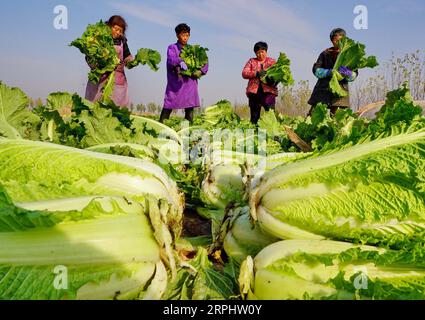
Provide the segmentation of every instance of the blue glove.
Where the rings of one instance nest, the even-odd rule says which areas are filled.
[[[353,72],[348,68],[344,66],[340,66],[338,70],[339,73],[343,76],[347,78],[352,78]]]
[[[185,62],[183,61],[181,61],[179,65],[181,69],[181,70],[185,71],[189,69],[188,68]]]
[[[329,77],[332,75],[332,69],[317,68],[315,74],[315,76],[319,79],[321,79]]]

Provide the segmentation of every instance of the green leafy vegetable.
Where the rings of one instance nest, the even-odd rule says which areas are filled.
[[[47,97],[46,102],[46,110],[53,111],[57,111],[62,115],[70,115],[73,104],[72,95],[68,93],[64,92],[54,92],[56,93],[52,93]]]
[[[48,97],[48,105],[40,107],[35,110],[41,119],[40,131],[42,140],[75,147],[86,148],[108,144],[138,144],[157,149],[150,152],[156,154],[155,158],[160,158],[167,162],[177,163],[181,153],[179,146],[181,139],[176,132],[160,123],[150,119],[131,115],[128,109],[118,107],[112,102],[107,103],[101,102],[92,103],[76,95],[71,96],[66,93],[56,93]]]
[[[370,125],[369,131],[386,131],[390,130],[392,126],[404,124],[410,125],[415,118],[422,115],[423,111],[421,107],[415,105],[411,96],[407,82],[399,89],[388,93],[386,101],[383,107],[376,113],[375,118]]]
[[[224,232],[226,235],[223,243],[223,247],[227,255],[237,261],[242,262],[249,255],[254,256],[265,247],[279,240],[278,239],[264,232],[258,225],[253,224],[250,220],[249,207],[244,207],[242,208],[236,208],[232,210],[232,213],[228,214],[230,220],[230,224],[223,223],[222,228],[225,228]]]
[[[348,95],[348,94],[341,86],[339,82],[344,78],[338,71],[341,66],[345,66],[351,70],[354,71],[365,68],[373,68],[379,65],[375,56],[371,56],[367,57],[365,51],[365,45],[357,42],[347,37],[343,37],[338,44],[340,51],[337,59],[333,69],[333,73],[332,78],[330,82],[330,88],[333,94],[340,97],[344,97]]]
[[[182,50],[180,56],[186,64],[189,70],[181,71],[181,75],[192,76],[194,72],[201,70],[208,62],[208,58],[207,53],[208,49],[204,48],[199,45],[186,45]]]
[[[158,71],[159,69],[159,65],[161,61],[161,56],[159,52],[155,50],[144,48],[141,49],[139,49],[136,55],[134,60],[126,64],[129,69],[131,69],[139,65],[139,64],[144,65],[148,64],[147,65],[154,71]]]
[[[14,300],[103,299],[160,299],[165,289],[167,282],[167,273],[160,259],[160,249],[154,237],[149,220],[144,214],[148,208],[122,197],[112,197],[92,196],[26,203],[15,205],[0,185],[0,285],[0,299]]]
[[[115,79],[116,75],[114,70],[109,76],[103,88],[102,87],[103,92],[101,101],[106,104],[114,104],[112,98],[114,88],[115,84]]]
[[[119,196],[139,201],[147,206],[151,223],[155,231],[155,236],[159,244],[165,251],[164,257],[167,257],[171,270],[175,270],[175,259],[172,250],[173,239],[179,238],[182,228],[181,221],[184,208],[184,200],[175,183],[162,168],[149,161],[112,155],[98,153],[45,143],[21,140],[0,139],[0,181],[14,202],[25,202],[71,198],[85,196]]]
[[[40,121],[39,117],[28,109],[29,101],[28,97],[18,88],[11,88],[0,82],[0,137],[4,137],[14,139],[18,139],[25,138],[29,139],[34,138],[38,138],[37,129],[36,129]]]
[[[330,152],[321,156],[284,165],[266,173],[259,184],[252,192],[250,205],[253,216],[259,219],[261,226],[274,235],[284,239],[318,239],[325,238],[391,246],[397,248],[413,245],[417,242],[421,242],[425,233],[425,201],[424,176],[420,171],[425,165],[423,152],[425,143],[425,125],[420,129],[414,128],[405,132],[396,134],[369,142],[360,143],[337,152]]]
[[[104,153],[136,158],[154,160],[157,156],[154,151],[150,148],[146,146],[138,144],[124,143],[108,143],[110,144],[97,145],[87,148],[87,150],[91,151]]]
[[[198,247],[196,257],[178,271],[178,275],[175,281],[170,283],[165,294],[165,298],[169,300],[226,300],[236,295],[235,284],[234,278],[232,279],[230,275],[231,271],[229,266],[225,271],[219,271],[208,259],[208,254],[206,248]]]
[[[239,165],[229,164],[218,164],[211,167],[203,181],[201,191],[202,189],[201,198],[205,205],[218,209],[224,209],[231,203],[236,203],[240,204],[244,202],[244,195],[243,172]]]
[[[307,299],[312,300],[324,299],[355,300],[423,300],[425,296],[425,262],[423,249],[414,252],[384,250],[368,246],[357,246],[349,243],[330,241],[289,240],[278,242],[267,247],[256,256],[253,265],[250,257],[242,264],[240,280],[243,294],[249,299],[293,300]]]
[[[166,138],[171,139],[179,143],[180,144],[182,144],[182,140],[181,138],[174,130],[167,126],[157,121],[144,117],[143,117],[132,115],[131,118],[133,122],[133,124],[137,127],[141,127],[145,125],[147,130],[153,130],[155,135],[155,136],[160,137],[164,139]]]
[[[374,120],[360,118],[350,110],[340,110],[331,118],[325,105],[318,105],[309,118],[291,117],[269,111],[262,116],[258,128],[238,116],[229,101],[224,100],[206,108],[195,120],[191,127],[176,116],[170,123],[173,129],[157,122],[158,116],[138,117],[109,100],[106,88],[103,101],[92,103],[78,96],[60,92],[48,95],[46,105],[27,110],[28,98],[19,90],[0,85],[0,135],[10,139],[0,138],[0,299],[129,299],[165,297],[169,299],[237,299],[237,277],[244,293],[251,298],[314,299],[423,299],[423,272],[425,228],[425,121],[410,95],[407,85],[388,94],[386,103]],[[56,275],[51,271],[59,264],[66,266],[69,272],[69,289],[60,291],[51,289]],[[310,244],[299,240],[293,245],[273,250],[266,248],[254,261],[248,257],[239,270],[239,262],[249,255],[253,255],[279,239],[314,239]],[[313,152],[301,153],[295,136],[292,131],[313,148]],[[358,275],[370,285],[367,289],[352,289]],[[353,266],[366,267],[368,274],[366,278],[354,270]],[[175,281],[168,281],[167,294],[163,296],[168,270]],[[184,225],[182,221],[185,207],[189,215]],[[189,216],[194,210],[205,219]],[[20,138],[48,141],[56,144],[24,140]],[[194,237],[186,240],[179,237],[183,233]],[[340,245],[330,239],[352,242]],[[377,248],[354,245],[371,244]],[[211,233],[204,234],[211,224]]]
[[[175,184],[160,167],[149,161],[98,153],[47,143],[19,140],[0,139],[0,153],[1,165],[0,180],[14,201],[30,201],[46,199],[51,199],[53,194],[57,192],[56,196],[65,197],[85,195],[116,195],[127,196],[131,194],[135,197],[153,193],[158,199],[168,199],[170,203],[180,207],[182,200]],[[31,170],[35,166],[39,170]],[[64,165],[55,165],[62,162]],[[25,190],[26,184],[29,190]]]
[[[85,55],[88,64],[95,67],[90,72],[88,77],[90,81],[97,83],[99,82],[102,75],[113,72],[120,62],[119,58],[116,52],[112,35],[111,28],[102,21],[88,26],[86,30],[81,37],[71,42],[70,46],[73,46],[79,49],[81,53]]]
[[[290,68],[290,61],[284,53],[280,53],[279,57],[276,63],[272,66],[266,70],[266,74],[261,80],[265,83],[267,83],[267,79],[275,83],[281,83],[285,86],[288,86],[294,84],[294,80]]]

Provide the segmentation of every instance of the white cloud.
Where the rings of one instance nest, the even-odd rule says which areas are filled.
[[[114,2],[109,4],[116,9],[120,10],[131,16],[133,16],[149,22],[157,24],[161,26],[168,27],[173,27],[176,25],[177,21],[176,17],[164,11],[147,5],[142,4],[138,4],[116,3]]]
[[[269,37],[276,36],[285,39],[290,39],[294,37],[309,41],[313,40],[316,35],[315,29],[304,19],[289,8],[273,0],[234,0],[230,1],[222,0],[204,0],[200,1],[192,1],[185,9],[185,13],[216,26],[225,28],[230,31],[241,35],[255,37]]]
[[[194,19],[212,27],[213,34],[219,39],[222,34],[228,37],[234,36],[235,43],[240,43],[240,39],[263,39],[268,39],[288,45],[298,46],[300,42],[313,42],[317,37],[317,33],[314,27],[305,19],[301,16],[296,14],[292,9],[274,0],[188,0],[184,1],[175,1],[160,5],[156,2],[150,5],[146,3],[142,4],[113,3],[109,4],[117,9],[124,11],[125,13],[149,22],[168,27],[174,27],[182,18]]]

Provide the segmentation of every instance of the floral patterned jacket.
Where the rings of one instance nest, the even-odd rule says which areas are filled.
[[[266,70],[277,62],[274,58],[267,57],[265,61],[261,62],[256,58],[251,58],[246,64],[244,68],[242,73],[242,77],[249,80],[246,92],[248,96],[249,93],[257,94],[259,87],[260,83],[260,79],[256,77],[256,73],[262,70],[261,66],[263,63],[263,69]],[[277,96],[278,94],[278,90],[276,86],[270,86],[266,84],[261,83],[265,93],[269,93],[273,94]]]

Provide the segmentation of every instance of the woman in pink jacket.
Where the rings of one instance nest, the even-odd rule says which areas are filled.
[[[256,57],[249,60],[245,66],[242,73],[242,77],[249,80],[246,92],[249,102],[251,117],[251,122],[256,125],[260,117],[262,106],[267,111],[274,108],[276,103],[276,98],[278,94],[277,84],[273,83],[268,80],[264,84],[261,80],[266,74],[267,69],[276,63],[276,60],[267,56],[268,46],[266,42],[259,42],[254,45],[254,50]]]

